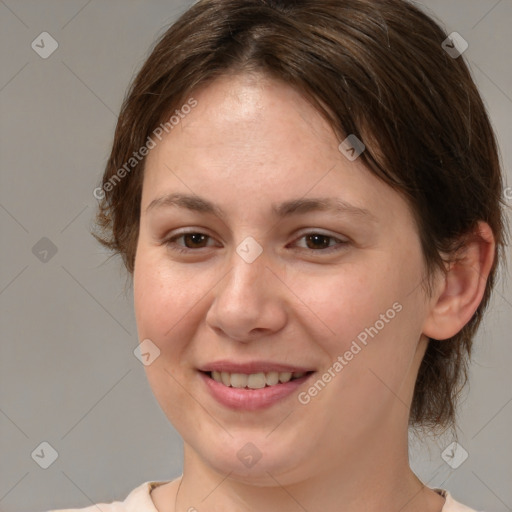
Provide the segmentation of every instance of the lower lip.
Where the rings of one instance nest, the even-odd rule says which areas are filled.
[[[258,389],[254,389],[236,388],[230,387],[216,381],[205,373],[199,371],[200,375],[212,396],[221,404],[233,409],[254,410],[259,410],[270,406],[292,394],[298,387],[312,376],[314,372],[307,374],[302,377],[283,383]]]

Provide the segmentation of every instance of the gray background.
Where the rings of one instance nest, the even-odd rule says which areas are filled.
[[[0,0],[1,30],[1,165],[0,223],[2,240],[2,262],[0,272],[1,340],[0,379],[0,510],[7,512],[46,510],[124,499],[131,489],[148,480],[168,480],[181,475],[182,441],[160,409],[149,388],[142,365],[132,352],[138,343],[130,287],[118,258],[111,259],[89,234],[96,202],[92,194],[105,166],[120,105],[131,78],[147,56],[152,43],[191,2],[169,1],[74,0],[70,1]],[[503,512],[512,510],[511,457],[512,392],[510,383],[512,297],[509,277],[500,281],[489,313],[478,335],[469,395],[461,407],[459,442],[470,455],[460,467],[453,469],[440,457],[452,438],[420,444],[412,438],[411,464],[426,485],[447,487],[456,498],[480,510]],[[508,186],[512,185],[511,168],[512,88],[511,49],[512,2],[508,0],[426,0],[421,2],[444,23],[448,32],[457,31],[470,43],[465,55],[484,98],[498,135]],[[43,30],[49,32],[60,46],[48,59],[42,59],[30,45]],[[59,454],[49,469],[42,469],[31,455],[46,440]],[[46,236],[58,251],[53,255],[48,241],[38,242]]]

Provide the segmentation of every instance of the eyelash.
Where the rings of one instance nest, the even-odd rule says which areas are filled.
[[[208,247],[201,247],[196,249],[183,247],[176,245],[175,241],[187,235],[203,235],[212,240],[212,237],[204,233],[197,231],[187,231],[176,235],[164,241],[163,244],[174,252],[181,253],[189,253],[198,251],[202,249],[206,249]],[[339,239],[331,235],[327,235],[316,231],[312,231],[303,234],[295,241],[300,240],[308,236],[315,235],[334,240],[339,241],[338,247],[334,246],[335,247],[312,249],[303,247],[301,249],[311,253],[316,252],[328,253],[329,254],[343,249],[349,242],[344,240]]]

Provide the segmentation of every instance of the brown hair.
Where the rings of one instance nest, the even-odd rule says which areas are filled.
[[[129,274],[133,273],[137,245],[144,162],[143,157],[113,182],[132,155],[147,144],[152,132],[199,87],[224,74],[258,73],[281,80],[298,90],[325,117],[341,140],[353,133],[367,146],[361,157],[370,170],[407,199],[417,224],[424,257],[427,295],[431,294],[435,270],[445,271],[446,256],[454,257],[480,219],[490,224],[496,240],[495,259],[480,306],[461,332],[446,341],[430,341],[418,374],[410,415],[410,425],[431,428],[454,426],[456,401],[466,381],[472,342],[495,283],[497,267],[503,256],[507,228],[501,207],[503,186],[496,141],[484,105],[462,56],[453,59],[441,46],[447,35],[436,22],[406,0],[201,0],[191,7],[161,37],[127,92],[118,121],[112,149],[103,177],[97,223],[100,233],[95,235],[100,242],[121,255]]]

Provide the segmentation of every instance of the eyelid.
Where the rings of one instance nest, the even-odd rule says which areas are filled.
[[[326,231],[321,228],[307,228],[300,231],[295,234],[295,240],[302,237],[306,235],[312,235],[314,234],[332,238],[337,240],[341,242],[348,242],[350,241],[348,237],[332,233],[333,232]]]
[[[308,230],[297,234],[294,239],[292,243],[295,243],[309,235],[319,235],[324,237],[329,238],[337,242],[335,245],[324,248],[312,249],[305,247],[298,248],[310,254],[314,253],[325,254],[329,254],[333,252],[337,252],[341,251],[344,247],[350,243],[350,240],[331,233],[326,233],[319,229],[308,229]]]
[[[323,248],[312,249],[305,247],[300,247],[299,249],[308,253],[315,253],[326,254],[339,251],[349,244],[350,240],[331,233],[325,233],[322,229],[308,228],[307,230],[297,233],[291,243],[294,243],[309,235],[319,235],[337,241],[336,245]],[[207,249],[213,246],[196,248],[189,248],[175,243],[176,240],[188,234],[192,234],[205,235],[210,240],[214,240],[214,237],[208,234],[204,228],[193,229],[187,228],[187,230],[175,232],[170,237],[166,237],[161,243],[173,251],[180,253],[191,253],[198,252],[202,249]]]
[[[171,236],[167,236],[160,242],[164,245],[170,246],[170,243],[177,239],[178,239],[186,235],[193,234],[204,235],[210,240],[216,239],[212,235],[208,234],[207,230],[204,228],[199,228],[193,229],[187,228],[186,230],[173,232]],[[193,249],[187,248],[183,246],[177,246],[185,249],[181,252],[188,252],[197,251],[205,248]]]

